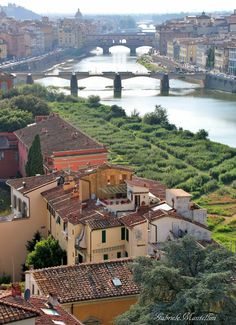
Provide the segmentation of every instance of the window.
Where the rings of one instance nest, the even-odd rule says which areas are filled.
[[[106,230],[102,230],[102,243],[106,243]]]
[[[17,207],[17,199],[15,195],[13,197],[13,208],[16,209]]]
[[[121,252],[117,252],[117,258],[121,258]]]
[[[18,198],[18,211],[21,212],[22,210],[22,203],[21,199]]]
[[[104,254],[103,256],[103,260],[108,260],[108,254]]]
[[[125,251],[125,257],[128,257],[128,253],[129,252]]]
[[[129,231],[130,230],[126,229],[126,240],[129,241]]]
[[[0,151],[0,160],[3,160],[4,158],[4,152],[2,151]]]
[[[67,222],[63,222],[63,231],[67,232],[67,228],[68,224]]]
[[[121,240],[125,240],[125,227],[122,227],[121,230]]]

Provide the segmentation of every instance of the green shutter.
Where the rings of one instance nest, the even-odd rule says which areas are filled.
[[[121,229],[121,240],[125,240],[125,229],[123,226]]]
[[[102,243],[106,243],[106,230],[102,230]]]
[[[104,254],[103,256],[103,260],[108,260],[108,254]]]
[[[129,231],[130,230],[126,229],[126,240],[129,241]]]

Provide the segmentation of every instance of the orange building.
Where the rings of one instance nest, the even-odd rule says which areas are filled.
[[[94,140],[80,130],[74,127],[56,114],[53,114],[49,116],[44,116],[36,119],[36,123],[16,131],[15,134],[19,141],[18,150],[19,148],[19,169],[21,174],[25,176],[25,165],[27,162],[28,156],[28,152],[34,138],[37,134],[40,136],[42,153],[44,160],[44,167],[46,172],[69,169],[69,170],[76,171],[80,168],[90,165],[100,165],[107,161],[107,150],[104,145]]]
[[[120,259],[116,260],[94,263],[87,263],[71,266],[60,266],[43,269],[27,271],[25,284],[26,288],[31,290],[33,295],[35,291],[40,295],[47,296],[51,291],[55,294],[59,302],[65,310],[81,320],[84,325],[95,324],[109,325],[113,323],[115,317],[127,311],[131,306],[137,302],[138,297],[140,290],[139,286],[134,282],[132,272],[129,266],[132,261],[131,259]]]

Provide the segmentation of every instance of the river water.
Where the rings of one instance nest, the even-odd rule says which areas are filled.
[[[110,105],[115,104],[123,107],[128,115],[135,109],[142,115],[148,112],[154,111],[155,105],[161,105],[167,109],[169,121],[179,127],[195,132],[203,128],[207,130],[211,140],[236,147],[236,95],[217,91],[206,91],[201,89],[199,85],[177,80],[170,80],[170,92],[169,96],[160,96],[160,81],[146,77],[138,77],[122,81],[122,98],[113,98],[113,81],[109,79],[101,77],[90,77],[79,81],[78,86],[84,89],[79,91],[78,95],[82,97],[87,97],[91,95],[99,95],[102,103]],[[148,70],[136,62],[137,57],[129,55],[129,50],[124,47],[114,47],[110,49],[112,53],[110,56],[102,56],[102,52],[96,50],[96,55],[91,57],[86,58],[78,62],[70,61],[58,66],[54,67],[52,71],[56,73],[59,71],[89,71],[95,73],[99,73],[105,71],[121,71],[144,72]],[[62,87],[69,86],[69,81],[61,79],[56,78],[46,78],[39,81],[45,85],[52,85]],[[144,48],[137,53],[139,54],[148,50]]]

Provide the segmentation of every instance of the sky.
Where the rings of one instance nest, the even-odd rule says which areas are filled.
[[[204,11],[208,12],[219,11],[233,11],[236,7],[236,0],[224,0],[219,1],[209,0],[148,0],[145,1],[141,0],[10,0],[0,0],[0,5],[7,5],[8,2],[17,4],[40,14],[49,14],[58,13],[62,14],[71,13],[75,13],[79,7],[82,14],[88,14],[92,13],[99,14],[142,13],[162,13],[185,12],[199,12]]]

